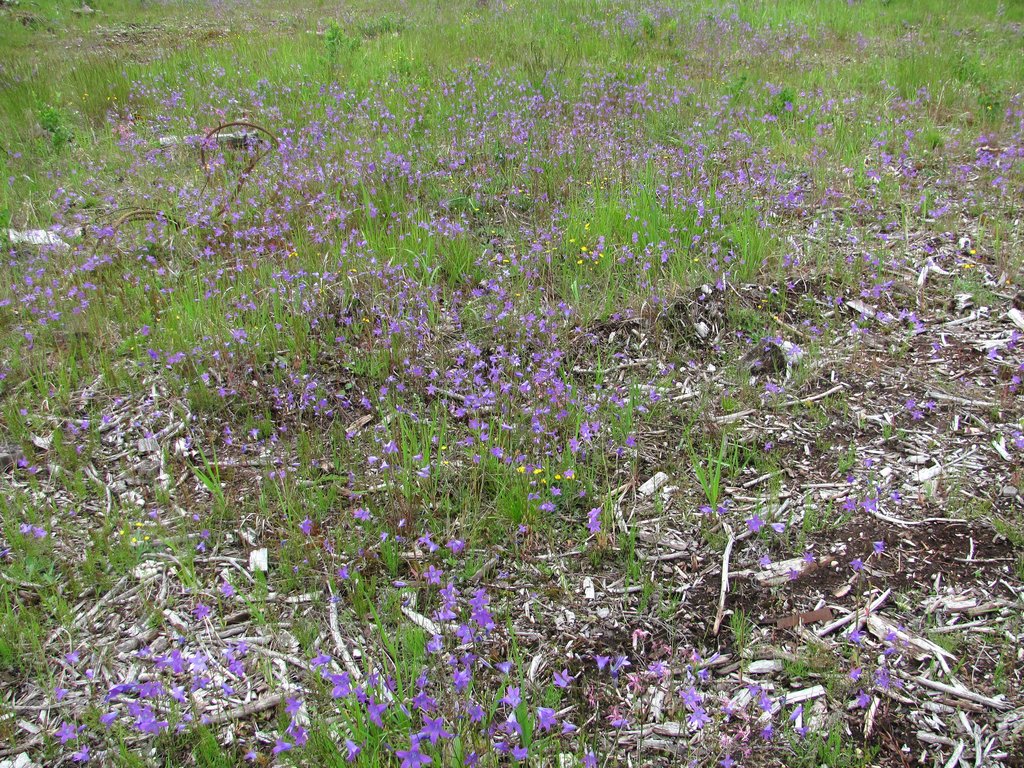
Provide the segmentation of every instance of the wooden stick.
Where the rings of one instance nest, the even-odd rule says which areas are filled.
[[[204,721],[205,725],[217,725],[236,720],[243,719],[276,706],[284,700],[284,693],[278,693],[266,696],[244,705],[214,715]]]
[[[720,592],[717,612],[713,630],[713,634],[717,636],[719,632],[724,615],[725,602],[729,585],[729,565],[731,552],[735,542],[735,537],[731,526],[727,523],[722,522],[729,537],[723,557],[722,575]]]
[[[0,749],[0,758],[4,758],[15,755],[21,754],[42,744],[43,740],[41,736],[36,736],[25,742],[13,746]]]
[[[353,680],[357,682],[361,679],[360,671],[347,647],[341,634],[339,626],[337,602],[332,589],[329,601],[329,625],[331,634],[337,651],[342,657],[343,663]]]
[[[845,388],[843,384],[837,384],[831,388],[820,393],[804,398],[790,400],[783,403],[783,407],[789,407],[800,404],[809,404],[825,398],[840,391]]]
[[[717,424],[727,424],[738,421],[755,412],[753,409],[747,409],[737,412],[713,417],[711,420]]]
[[[855,610],[843,617],[834,621],[817,631],[818,637],[824,637],[851,622],[859,616],[859,610]],[[887,589],[869,605],[865,613],[859,620],[862,620],[875,611],[886,601],[891,594],[892,589]]]
[[[964,741],[958,741],[956,748],[948,761],[945,763],[944,768],[955,768],[958,764],[965,748]]]
[[[927,688],[958,698],[964,699],[994,709],[1002,711],[1011,708],[1008,702],[992,698],[961,687],[952,686],[920,676],[910,677],[910,679]]]

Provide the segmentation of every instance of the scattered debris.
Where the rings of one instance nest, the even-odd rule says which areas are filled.
[[[47,247],[62,251],[70,250],[70,246],[60,235],[53,231],[37,229],[33,230],[25,230],[7,229],[7,238],[12,245],[27,245]]]
[[[249,568],[251,572],[260,572],[267,573],[269,569],[268,558],[268,550],[264,547],[250,552],[249,559]]]
[[[663,472],[658,472],[639,487],[637,491],[638,495],[644,497],[653,495],[659,489],[668,481],[669,477]]]
[[[212,141],[228,149],[243,149],[256,144],[259,134],[255,131],[241,131],[233,132],[229,131],[215,134],[211,137],[201,135],[185,137],[174,135],[163,136],[158,139],[159,145],[164,148],[189,147],[200,151],[204,142]]]

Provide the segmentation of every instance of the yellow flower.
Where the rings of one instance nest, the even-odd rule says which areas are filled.
[[[517,468],[517,472],[521,474],[524,474],[525,472],[525,466],[521,466]]]

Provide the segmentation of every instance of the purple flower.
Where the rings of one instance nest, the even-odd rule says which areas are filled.
[[[593,508],[588,513],[588,529],[591,534],[598,534],[601,530],[600,514],[601,512],[600,508]]]
[[[193,614],[197,620],[201,621],[207,618],[212,612],[210,607],[202,603],[198,603],[193,611]]]
[[[310,535],[312,530],[313,524],[312,520],[307,516],[300,524],[300,528],[305,535],[308,536]]]
[[[425,691],[421,690],[412,700],[413,705],[420,711],[426,713],[434,711],[436,708],[436,700],[429,696]]]
[[[384,726],[381,716],[388,706],[386,703],[377,703],[372,700],[366,705],[367,717],[371,722],[379,728],[383,728]]]
[[[272,754],[276,755],[290,750],[295,746],[291,743],[279,738],[276,741],[275,745],[272,750]]]
[[[612,727],[619,729],[628,727],[629,723],[628,719],[613,708],[612,712],[608,717],[608,721]]]
[[[448,542],[447,546],[452,553],[452,554],[457,555],[463,551],[465,547],[465,541],[454,539]]]
[[[593,751],[588,751],[583,758],[583,764],[584,768],[597,768],[598,762],[596,756]]]
[[[27,523],[21,524],[19,529],[22,534],[34,536],[34,538],[41,539],[45,538],[47,534],[44,528]]]
[[[442,717],[432,718],[424,716],[424,727],[419,735],[428,738],[432,744],[436,744],[439,739],[444,739],[451,738],[452,734],[444,730]]]
[[[762,528],[764,524],[763,518],[756,514],[752,517],[747,519],[746,523],[750,531],[757,534]]]
[[[617,678],[621,669],[631,666],[631,663],[626,656],[622,655],[615,658],[610,668],[610,672],[614,678]]]
[[[890,687],[891,679],[888,670],[884,667],[878,667],[874,673],[874,681],[877,686],[883,690],[888,690]]]
[[[311,661],[312,668],[316,669],[327,666],[332,660],[330,656],[324,652],[320,651]]]
[[[863,560],[860,558],[855,558],[850,564],[855,572],[860,572],[863,568]]]
[[[557,717],[554,709],[543,707],[539,707],[537,710],[537,719],[538,727],[543,731],[548,731],[557,724]]]
[[[504,697],[500,699],[500,703],[505,704],[513,709],[521,703],[520,688],[518,687],[509,687]]]
[[[701,705],[702,699],[700,694],[692,684],[687,689],[679,691],[679,695],[687,709],[692,711]]]
[[[690,727],[699,730],[703,728],[706,724],[710,722],[710,718],[702,706],[696,706],[688,717],[688,723]]]
[[[564,689],[569,687],[574,678],[569,673],[568,669],[564,668],[561,672],[555,672],[553,676],[554,678],[554,684],[558,687]]]
[[[358,756],[361,751],[360,746],[350,739],[345,738],[346,756],[346,760],[351,763]]]
[[[69,741],[77,738],[78,732],[76,728],[64,720],[61,726],[55,734],[63,746],[65,744]]]
[[[401,768],[418,768],[418,766],[427,765],[432,763],[432,758],[424,754],[420,751],[418,741],[411,741],[409,750],[400,750],[396,751],[396,757],[401,760]]]
[[[452,672],[454,686],[455,690],[460,693],[466,690],[472,678],[472,672],[467,668],[457,668]]]
[[[873,547],[874,554],[879,555],[883,553],[885,549],[885,541],[875,541]]]
[[[88,762],[90,757],[90,753],[88,745],[84,745],[77,751],[71,754],[71,758],[74,762],[83,763]]]

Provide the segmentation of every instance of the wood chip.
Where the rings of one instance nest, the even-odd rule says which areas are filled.
[[[776,620],[776,626],[780,629],[786,629],[794,627],[798,625],[805,625],[827,621],[831,621],[833,617],[830,607],[826,606],[822,608],[782,617]]]
[[[668,481],[668,475],[663,472],[658,472],[639,487],[637,491],[638,495],[645,497],[652,495]]]
[[[955,662],[957,658],[937,644],[917,635],[912,634],[906,630],[902,629],[886,618],[876,613],[868,616],[867,621],[868,630],[881,641],[888,642],[890,638],[896,638],[901,646],[905,648],[915,660],[921,661],[933,657],[937,660]]]
[[[401,611],[411,622],[425,631],[432,636],[441,634],[441,628],[431,620],[425,616],[407,607],[402,606]]]

